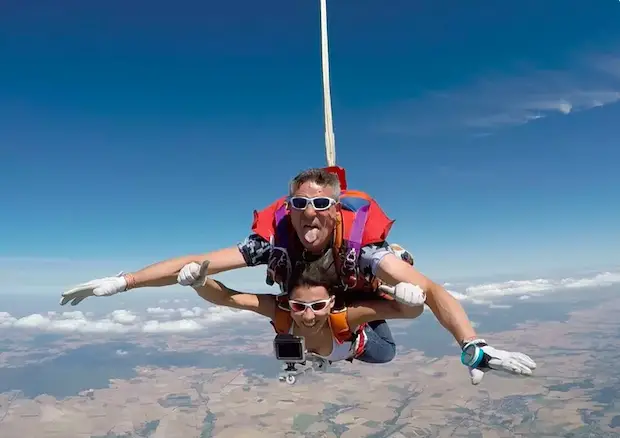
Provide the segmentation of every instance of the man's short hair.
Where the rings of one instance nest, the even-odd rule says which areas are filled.
[[[337,175],[321,168],[312,168],[303,171],[294,177],[289,186],[289,195],[294,195],[294,194],[300,186],[307,182],[312,182],[323,187],[331,187],[334,193],[334,199],[338,201],[341,192],[340,181]]]
[[[289,294],[293,292],[296,288],[303,287],[325,287],[330,297],[341,283],[337,272],[332,251],[328,251],[317,260],[307,263],[302,263],[294,270],[290,278],[288,288]]]

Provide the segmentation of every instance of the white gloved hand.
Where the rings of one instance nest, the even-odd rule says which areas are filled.
[[[472,364],[479,360],[479,363],[474,367],[468,366],[472,385],[478,385],[482,380],[485,373],[491,370],[501,371],[509,374],[530,376],[537,365],[529,356],[519,352],[511,352],[497,349],[486,344],[486,341],[482,339],[477,339],[467,343],[463,348],[463,350],[472,345],[478,347],[479,351],[472,356],[468,355],[468,359],[472,361],[465,360],[465,365]],[[471,351],[476,350],[470,347]]]
[[[426,298],[426,294],[420,286],[405,282],[401,282],[395,286],[385,285],[381,285],[377,288],[382,292],[386,293],[394,297],[396,301],[411,306],[417,306],[424,305]]]
[[[116,277],[108,277],[97,279],[84,283],[80,284],[73,288],[63,293],[61,298],[60,305],[63,306],[70,302],[73,307],[85,299],[90,296],[110,296],[126,290],[127,283],[121,271]]]
[[[200,282],[202,275],[201,269],[202,265],[193,261],[192,263],[186,264],[180,271],[177,277],[177,283],[183,286],[192,286],[197,284]]]

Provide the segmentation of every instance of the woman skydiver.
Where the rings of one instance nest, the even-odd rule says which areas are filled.
[[[206,277],[192,286],[202,298],[214,304],[237,309],[252,311],[270,319],[277,333],[304,336],[306,351],[330,362],[355,359],[369,363],[388,363],[395,357],[396,347],[390,329],[385,320],[402,318],[413,319],[422,314],[424,309],[424,293],[414,285],[402,283],[395,287],[411,291],[398,291],[407,295],[418,294],[416,305],[404,306],[396,302],[382,299],[349,303],[345,305],[336,303],[335,295],[340,282],[335,269],[332,253],[328,251],[322,258],[301,267],[292,274],[288,286],[288,310],[278,305],[275,295],[245,293],[232,290],[220,282]]]

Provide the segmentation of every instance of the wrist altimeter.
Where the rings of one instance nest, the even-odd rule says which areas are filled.
[[[484,340],[478,339],[466,343],[462,346],[461,361],[462,364],[469,367],[482,369],[486,368],[490,368],[489,365],[490,356],[483,351],[482,347],[489,345]]]

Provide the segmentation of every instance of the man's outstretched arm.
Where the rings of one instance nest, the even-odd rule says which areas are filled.
[[[108,296],[132,289],[144,287],[158,287],[176,284],[191,285],[195,279],[191,270],[186,272],[183,268],[191,265],[193,261],[200,266],[204,261],[209,260],[208,275],[213,275],[218,273],[248,266],[255,266],[267,263],[271,250],[271,245],[259,236],[252,234],[237,246],[223,249],[200,255],[190,255],[167,260],[146,267],[138,271],[120,276],[95,279],[78,285],[62,293],[60,305],[65,305],[69,303],[74,306],[91,296]]]
[[[463,350],[462,363],[468,367],[471,383],[477,386],[482,380],[485,373],[491,370],[495,370],[517,375],[531,375],[537,364],[528,356],[522,353],[507,351],[492,347],[483,339],[478,338],[463,308],[457,300],[445,289],[420,273],[411,265],[394,254],[390,253],[383,256],[376,266],[376,276],[390,285],[395,285],[399,283],[410,283],[418,286],[423,289],[426,294],[426,303],[431,309],[438,320],[453,336]]]
[[[204,254],[198,255],[190,255],[167,260],[153,264],[138,271],[124,276],[127,282],[128,289],[139,287],[153,287],[173,285],[177,283],[178,276],[183,267],[194,262],[200,265],[205,261],[209,260],[207,276],[244,267],[249,267],[267,264],[272,247],[270,243],[256,234],[251,234],[238,245]]]
[[[193,262],[200,264],[209,259],[208,275],[212,275],[230,270],[246,267],[247,264],[243,254],[238,246],[234,246],[204,254],[179,257],[159,262],[148,266],[136,272],[125,274],[125,278],[128,284],[128,288],[152,287],[156,287],[172,285],[177,283],[177,278],[179,273],[184,266]]]
[[[429,279],[412,266],[393,254],[386,254],[377,265],[376,276],[388,284],[395,285],[401,282],[411,283],[420,286],[426,294],[426,303],[432,311],[442,326],[448,330],[459,344],[471,339],[475,339],[477,335],[466,313],[461,305],[445,288]]]

